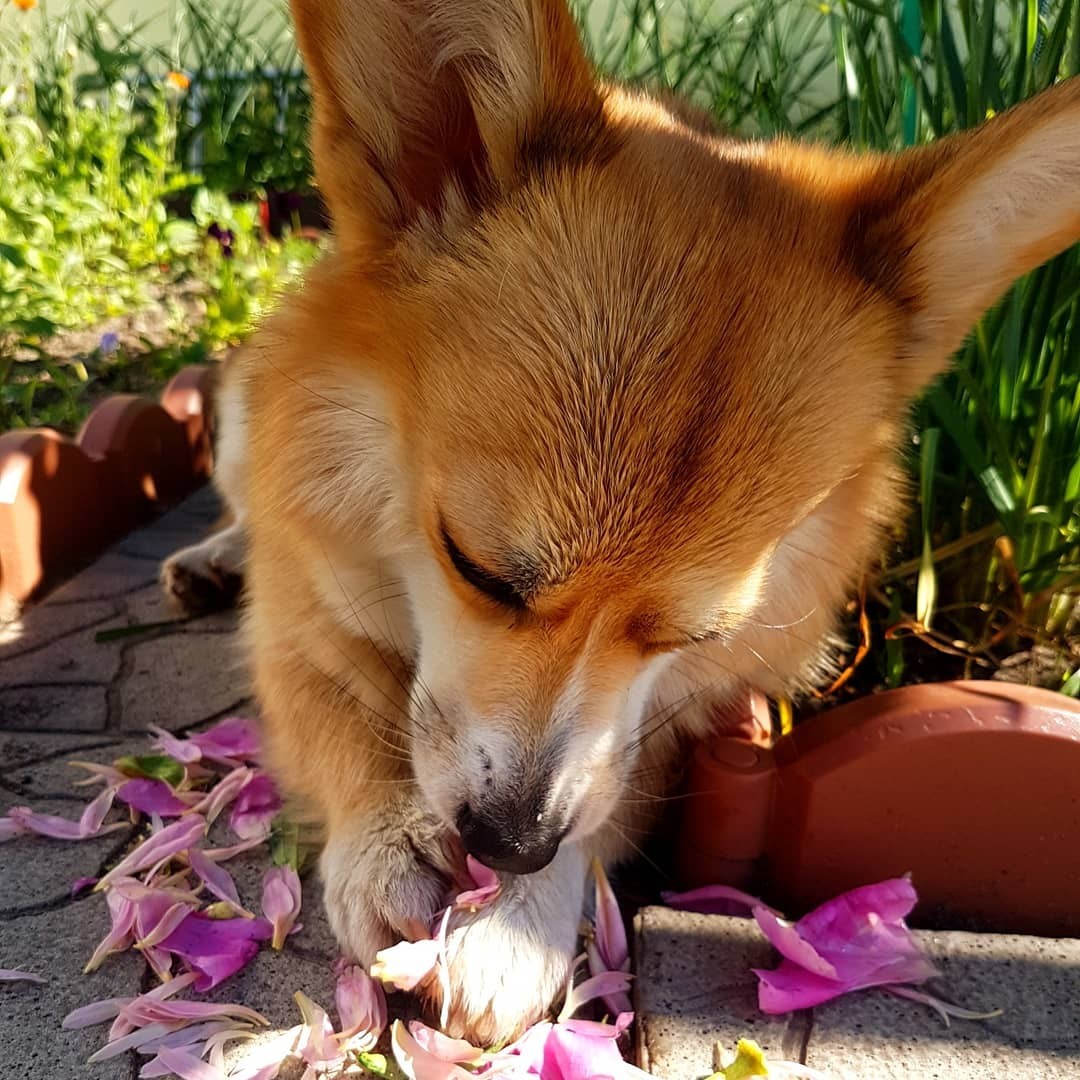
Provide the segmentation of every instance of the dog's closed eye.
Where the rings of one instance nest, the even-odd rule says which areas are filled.
[[[441,538],[451,563],[463,579],[488,598],[506,607],[519,611],[525,610],[528,605],[526,596],[512,583],[501,578],[496,574],[480,566],[462,552],[450,535],[444,523],[440,523]]]

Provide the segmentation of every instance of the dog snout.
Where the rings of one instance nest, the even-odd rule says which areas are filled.
[[[480,862],[494,870],[516,874],[531,874],[541,870],[552,861],[567,830],[567,826],[552,815],[526,802],[500,804],[466,803],[457,814],[456,824],[466,850]]]

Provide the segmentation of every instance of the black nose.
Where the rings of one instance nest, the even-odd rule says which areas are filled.
[[[466,804],[458,814],[456,823],[466,850],[481,863],[494,870],[516,874],[530,874],[541,870],[551,862],[565,833],[563,828],[553,828],[532,818],[524,828],[512,821],[512,815],[488,815]]]

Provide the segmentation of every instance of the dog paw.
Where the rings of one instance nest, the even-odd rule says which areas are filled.
[[[168,597],[185,612],[195,614],[227,608],[235,605],[243,586],[243,534],[239,526],[232,525],[202,542],[176,552],[163,563],[160,576],[162,587]]]
[[[447,937],[449,998],[443,1000],[444,987],[427,987],[445,1018],[446,1033],[488,1048],[517,1038],[527,1026],[542,1018],[566,987],[579,934],[583,900],[585,869],[580,853],[572,848],[559,854],[549,867],[533,875],[504,878],[503,891],[492,903],[472,913],[454,915]]]
[[[320,866],[324,885],[324,902],[332,930],[345,955],[369,967],[377,952],[404,939],[417,939],[430,935],[435,914],[444,906],[450,889],[453,860],[444,828],[405,798],[363,816],[332,833],[322,854]]]

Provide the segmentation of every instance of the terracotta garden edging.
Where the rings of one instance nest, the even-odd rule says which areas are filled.
[[[1045,936],[1080,936],[1080,702],[1049,690],[992,681],[968,681],[911,686],[867,697],[808,719],[769,748],[740,737],[718,736],[697,747],[679,837],[678,864],[682,887],[724,882],[758,892],[794,916],[844,890],[910,872],[921,899],[916,922],[957,929],[980,928]]]
[[[212,469],[212,369],[201,365],[185,367],[167,384],[158,403],[136,395],[115,395],[97,405],[73,441],[49,429],[16,430],[0,436],[0,597],[20,603],[33,598],[63,576],[92,560],[112,543],[206,481]]]

